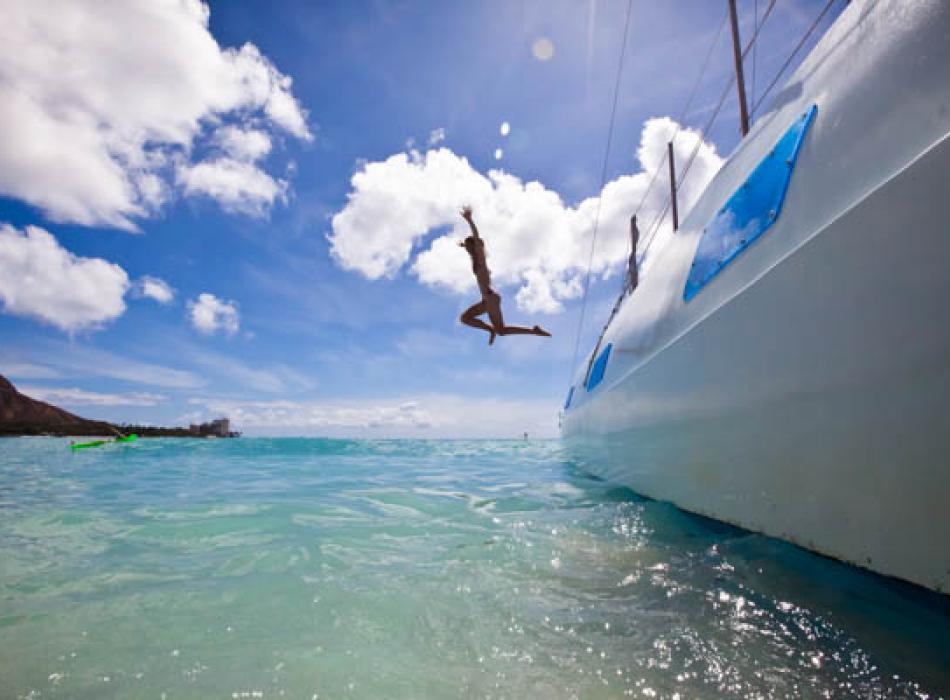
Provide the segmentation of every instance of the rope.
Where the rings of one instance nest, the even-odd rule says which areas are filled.
[[[836,0],[828,0],[824,7],[788,57],[773,79],[758,100],[752,107],[752,111],[755,112],[775,86],[783,73],[788,68],[795,56],[818,26],[825,15]]]
[[[613,99],[602,169],[598,201],[594,222],[580,315],[577,329],[571,366],[571,380],[576,366],[581,334],[586,311],[595,246],[603,200],[603,190],[606,180],[610,154],[620,86],[626,50],[630,19],[632,11],[632,0],[628,0],[627,8],[620,54],[618,62]]]

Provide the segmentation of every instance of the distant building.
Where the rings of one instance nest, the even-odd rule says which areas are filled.
[[[240,433],[231,432],[229,418],[223,417],[206,423],[194,424],[189,425],[189,434],[201,437],[213,436],[218,437],[237,437]]]
[[[210,433],[219,437],[230,437],[230,423],[229,418],[224,417],[219,419],[213,420],[210,424]]]

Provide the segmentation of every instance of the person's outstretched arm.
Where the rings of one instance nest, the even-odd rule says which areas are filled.
[[[461,210],[461,215],[468,223],[471,229],[472,233],[475,238],[479,238],[478,230],[473,220],[473,211],[470,206],[466,206]]]

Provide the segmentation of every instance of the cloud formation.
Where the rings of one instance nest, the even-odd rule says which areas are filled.
[[[136,292],[139,296],[153,299],[159,303],[164,305],[172,302],[175,295],[175,290],[166,282],[162,279],[150,276],[143,276],[137,283],[136,288]]]
[[[33,398],[52,403],[72,406],[81,405],[110,406],[155,406],[168,400],[164,395],[141,392],[132,392],[119,394],[92,392],[73,387],[48,387],[28,385],[23,385],[18,388],[24,394]]]
[[[4,375],[32,379],[105,377],[135,384],[143,384],[170,389],[196,389],[208,383],[206,377],[190,371],[133,360],[121,355],[96,349],[69,341],[38,340],[30,347],[28,355],[0,344],[0,367]]]
[[[275,394],[313,390],[315,383],[311,377],[283,364],[251,365],[241,360],[222,353],[212,351],[202,346],[183,346],[177,350],[180,357],[202,371],[203,376],[213,376],[224,381],[227,386],[238,388],[246,388],[256,392],[262,392]]]
[[[252,44],[222,49],[208,30],[209,7],[199,0],[162,0],[146,3],[106,0],[94,2],[43,2],[10,0],[4,4],[4,20],[0,25],[0,193],[36,205],[53,221],[136,229],[135,219],[151,215],[181,187],[186,194],[202,194],[218,200],[229,210],[258,214],[280,199],[285,187],[255,164],[271,150],[266,128],[306,140],[311,139],[305,112],[292,95],[291,82]],[[192,163],[197,147],[222,151],[206,162]]]
[[[212,413],[226,413],[237,423],[260,428],[287,428],[310,429],[341,428],[369,429],[388,428],[429,428],[437,419],[413,401],[368,404],[362,403],[320,404],[278,400],[242,402],[223,400],[198,400],[191,403],[205,406]]]
[[[52,368],[39,364],[11,360],[7,358],[0,357],[0,373],[8,378],[51,379],[60,378],[60,373]]]
[[[208,293],[201,293],[196,300],[188,301],[188,315],[193,326],[200,332],[207,334],[212,334],[220,330],[231,336],[238,331],[240,326],[239,314],[236,302],[218,299],[215,295]]]
[[[193,398],[188,402],[201,410],[187,416],[187,420],[202,420],[219,415],[228,415],[240,430],[269,435],[310,435],[340,437],[390,437],[394,436],[437,437],[520,437],[526,430],[532,437],[553,437],[556,433],[557,402],[484,399],[446,395],[430,395],[418,397],[390,399],[363,399],[308,401],[246,401],[222,398]],[[471,419],[472,415],[480,416],[478,422]]]
[[[272,143],[270,136],[265,132],[258,129],[244,129],[234,126],[225,126],[215,131],[214,138],[214,143],[232,158],[244,161],[255,161],[265,156],[271,151]]]
[[[553,313],[562,310],[564,301],[579,296],[586,271],[598,202],[602,199],[597,238],[591,270],[595,275],[608,275],[617,270],[628,256],[629,217],[646,193],[654,171],[663,164],[667,143],[679,127],[670,118],[654,118],[645,122],[637,155],[642,170],[608,182],[600,194],[571,207],[554,191],[537,181],[528,182],[497,168],[481,174],[465,158],[444,147],[422,153],[414,150],[365,164],[352,178],[347,204],[332,218],[331,253],[341,268],[358,272],[370,279],[392,277],[405,267],[423,284],[467,295],[475,288],[467,256],[455,245],[469,232],[457,213],[463,204],[473,205],[480,232],[486,242],[493,278],[498,285],[517,287],[516,302],[523,311]],[[696,130],[679,129],[673,149],[677,163],[685,163],[696,146],[697,156],[679,191],[680,211],[687,211],[723,162],[712,144],[703,142]],[[648,233],[645,229],[666,204],[669,190],[667,169],[663,166],[640,212],[641,244]],[[668,218],[658,234],[661,238],[669,233]]]
[[[226,212],[260,216],[266,213],[275,201],[284,201],[287,183],[273,178],[252,162],[225,157],[207,160],[195,165],[182,165],[177,171],[176,180],[182,187],[185,193],[191,195],[203,195],[217,201]]]
[[[0,298],[5,312],[15,315],[34,318],[69,332],[98,327],[122,315],[126,308],[124,297],[130,286],[128,275],[120,266],[99,258],[78,257],[62,247],[50,233],[40,227],[28,226],[22,231],[4,223],[0,228]]]

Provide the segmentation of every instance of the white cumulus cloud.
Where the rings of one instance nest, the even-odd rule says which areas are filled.
[[[144,276],[138,282],[136,286],[136,293],[140,296],[150,298],[161,304],[168,304],[174,299],[175,291],[169,284],[162,279],[150,276]]]
[[[218,129],[214,135],[215,144],[222,150],[237,160],[255,161],[265,156],[271,151],[272,143],[270,136],[265,132],[258,129],[244,129],[230,125]]]
[[[332,217],[331,251],[339,266],[373,279],[393,276],[406,267],[423,284],[467,295],[475,288],[469,260],[457,244],[469,231],[457,213],[467,203],[475,209],[475,219],[487,247],[493,278],[497,285],[515,287],[518,306],[525,311],[558,312],[565,301],[580,295],[588,260],[599,198],[593,196],[571,207],[556,192],[537,181],[526,182],[497,168],[483,175],[447,147],[421,152],[397,153],[384,160],[366,163],[352,178],[347,204]],[[662,164],[668,142],[678,127],[670,118],[656,118],[645,122],[637,155],[642,169],[608,182],[600,194],[600,217],[591,272],[608,276],[625,262],[628,254],[629,217],[646,192],[654,170]],[[679,191],[680,210],[687,211],[723,162],[712,145],[701,140],[697,131],[680,129],[674,147],[676,162],[683,164],[698,145],[697,156]],[[667,169],[663,166],[639,214],[642,245],[648,233],[647,228],[667,202],[669,189]],[[669,235],[669,217],[658,235]]]
[[[440,127],[435,129],[430,132],[428,140],[428,145],[433,146],[445,140],[446,138],[446,132],[445,128]]]
[[[180,167],[177,174],[177,181],[188,195],[204,195],[217,201],[224,210],[235,213],[242,213],[257,216],[263,215],[276,200],[284,201],[287,182],[280,180],[276,180],[254,164],[247,161],[224,157]]]
[[[128,275],[120,266],[99,258],[87,258],[76,256],[61,246],[52,234],[39,227],[28,226],[22,231],[4,223],[0,228],[0,298],[7,313],[34,318],[67,331],[95,328],[122,315],[126,308],[124,297],[130,286]]]
[[[197,299],[188,302],[188,312],[191,323],[199,331],[206,334],[212,334],[220,330],[229,335],[236,333],[240,327],[238,310],[236,302],[222,300],[209,293],[201,293]]]
[[[270,151],[270,138],[262,128],[285,132],[304,141],[311,138],[305,112],[292,95],[291,82],[252,44],[222,49],[208,30],[209,7],[199,0],[157,0],[150,2],[99,0],[92,2],[6,0],[0,25],[0,194],[18,198],[42,209],[51,220],[134,229],[135,219],[148,216],[175,194],[175,184],[184,185],[186,192],[222,197],[227,208],[256,213],[276,200],[281,187],[261,171],[256,175],[213,161],[210,169],[175,179],[181,162],[189,173],[196,146],[204,142],[225,149],[229,158],[248,164]]]

